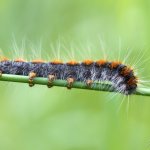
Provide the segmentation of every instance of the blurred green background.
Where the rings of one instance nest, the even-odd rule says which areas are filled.
[[[150,97],[134,96],[130,96],[129,106],[126,99],[120,107],[123,96],[114,96],[114,94],[76,89],[68,90],[64,88],[53,87],[51,90],[44,86],[40,86],[36,85],[34,88],[30,88],[25,84],[1,82],[0,87],[0,150],[128,150],[142,150],[150,148]],[[150,45],[150,1],[146,0],[55,0],[0,0],[0,47],[7,56],[14,57],[12,40],[15,38],[16,43],[21,47],[22,45],[22,39],[26,39],[27,50],[27,57],[31,58],[32,53],[30,47],[35,47],[36,52],[39,53],[38,49],[42,49],[42,58],[47,58],[47,53],[51,54],[52,50],[50,44],[53,43],[55,48],[59,48],[59,39],[64,42],[70,54],[71,49],[85,50],[85,55],[90,46],[92,48],[91,57],[96,58],[101,56],[100,51],[93,51],[98,49],[97,43],[102,43],[98,50],[106,49],[110,55],[115,56],[119,54],[115,50],[121,49],[122,58],[124,58],[127,49],[132,49],[132,53],[129,58],[139,59],[138,53],[144,53],[147,49],[147,53],[141,60],[141,62],[149,57],[150,53],[149,49]],[[149,68],[150,62],[148,61],[138,68],[142,72],[142,77],[149,78]],[[64,50],[61,50],[61,55],[68,56]],[[74,51],[75,55],[77,59],[82,58]],[[42,44],[42,48],[40,48],[40,40]]]

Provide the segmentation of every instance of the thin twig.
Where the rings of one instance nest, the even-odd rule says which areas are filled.
[[[81,82],[74,82],[73,86],[71,87],[74,88],[84,89],[100,91],[112,92],[116,92],[114,88],[112,88],[111,84],[107,83],[94,83],[92,87],[89,88],[87,85]],[[29,80],[28,76],[14,75],[6,74],[2,74],[1,78],[0,76],[0,81],[17,82],[24,83],[28,83],[29,81]],[[135,95],[137,95],[150,96],[150,89],[146,88],[137,88],[137,92],[136,90]],[[46,78],[36,77],[35,79],[34,77],[33,83],[43,85],[47,85],[48,83],[48,79]],[[66,87],[67,85],[67,81],[63,80],[54,80],[52,83],[53,87],[54,86]]]

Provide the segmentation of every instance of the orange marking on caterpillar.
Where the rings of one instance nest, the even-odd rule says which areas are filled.
[[[13,61],[15,62],[27,62],[25,60],[21,58],[18,58]]]
[[[63,64],[63,62],[61,60],[57,59],[55,60],[54,60],[51,62],[49,63],[57,65],[58,64]]]
[[[41,63],[45,63],[45,61],[41,59],[34,59],[36,60],[32,60],[32,63],[38,64]]]
[[[133,70],[131,68],[127,67],[123,68],[123,70],[121,71],[121,75],[125,76],[129,75],[129,73]]]
[[[131,77],[127,83],[129,85],[133,85],[138,83],[136,82],[138,82],[136,77],[132,77],[132,79]]]
[[[99,60],[95,62],[97,63],[96,64],[99,66],[105,65],[107,62],[106,60]]]
[[[73,60],[70,61],[65,64],[70,65],[75,65],[79,64],[77,61]]]
[[[117,68],[121,63],[122,62],[117,61],[113,61],[113,63],[112,61],[110,65],[111,69]]]
[[[89,65],[93,64],[94,61],[89,59],[85,60],[82,62],[84,65]]]
[[[2,62],[8,61],[10,60],[6,57],[1,57],[0,60]]]

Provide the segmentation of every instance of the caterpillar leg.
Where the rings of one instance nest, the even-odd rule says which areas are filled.
[[[86,80],[86,85],[90,88],[93,82],[92,80]]]
[[[30,72],[29,75],[29,85],[30,87],[34,86],[33,80],[36,76],[36,73],[34,72]]]
[[[75,80],[74,78],[67,78],[67,88],[70,89],[71,89],[73,84]]]
[[[48,75],[48,85],[47,83],[48,88],[51,88],[53,86],[52,83],[56,78],[55,75]]]

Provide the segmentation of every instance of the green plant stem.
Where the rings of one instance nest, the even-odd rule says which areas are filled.
[[[71,87],[74,88],[85,89],[92,90],[103,91],[112,92],[116,92],[114,88],[113,89],[110,83],[94,83],[94,85],[90,88],[86,86],[86,84],[79,82],[74,82],[73,86]],[[3,74],[2,75],[0,78],[0,81],[17,82],[24,83],[28,83],[29,81],[29,80],[28,76],[15,75]],[[134,93],[137,95],[150,96],[150,89],[144,88],[137,88],[137,91]],[[48,79],[46,78],[36,77],[38,78],[34,78],[33,83],[43,85],[47,85],[48,81]],[[55,86],[66,87],[67,85],[67,81],[63,80],[57,80],[53,81],[52,85]]]

